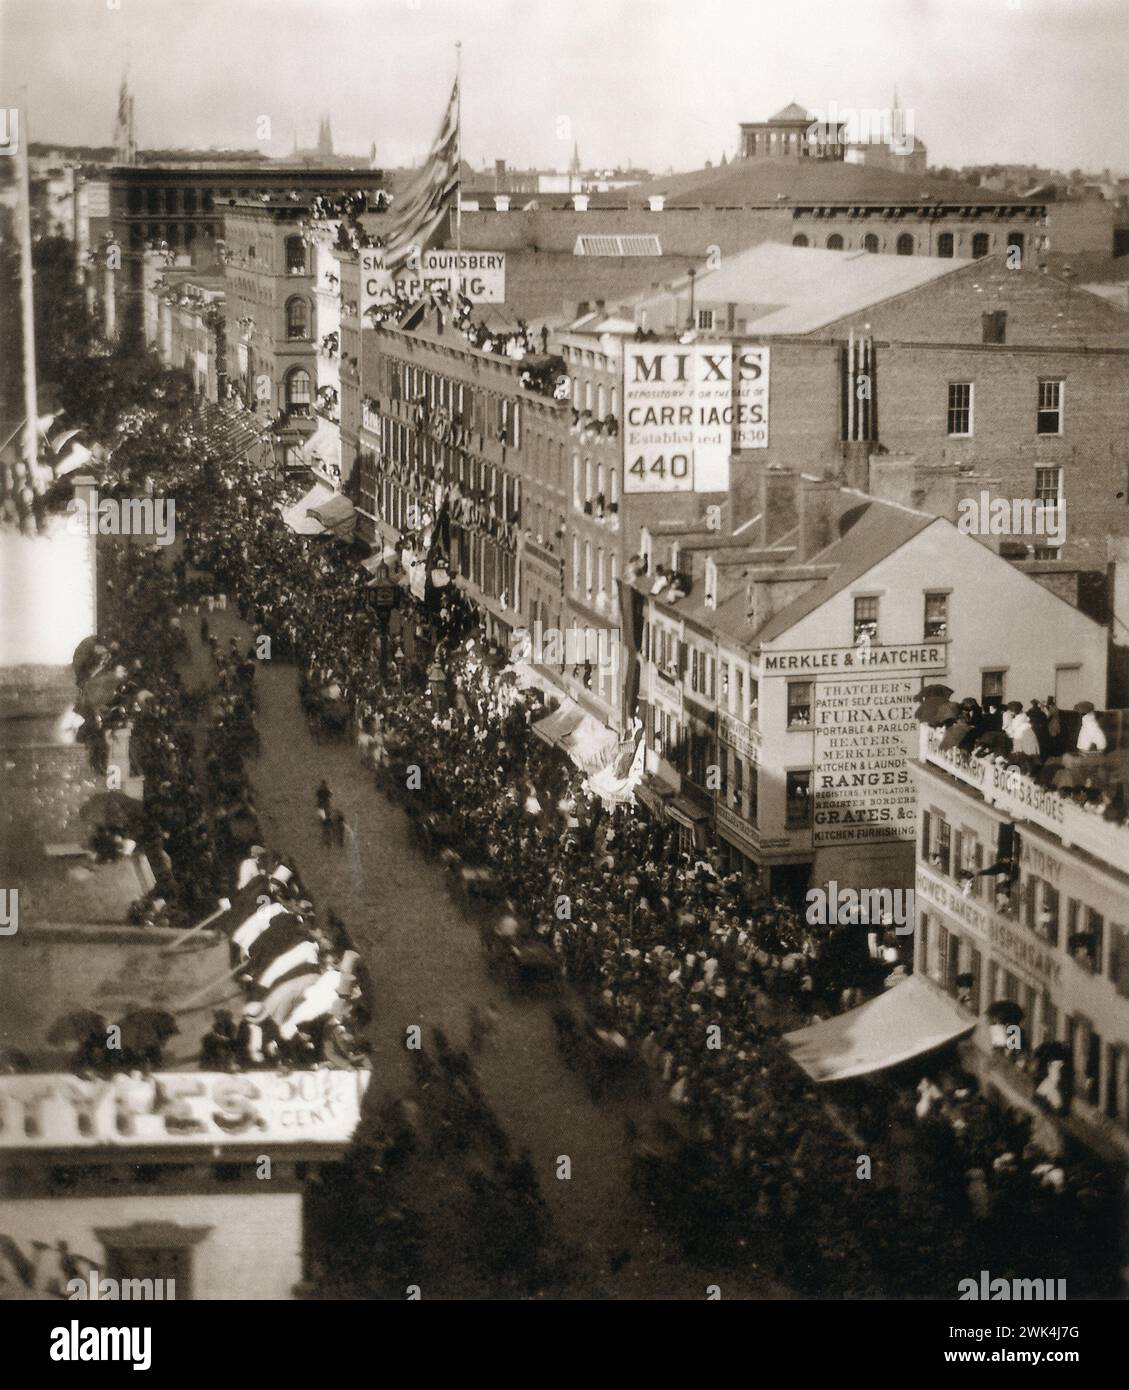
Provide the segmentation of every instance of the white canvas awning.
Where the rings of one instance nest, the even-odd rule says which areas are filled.
[[[283,520],[289,529],[300,535],[319,535],[326,529],[320,521],[309,513],[323,505],[335,496],[333,489],[325,484],[318,482],[313,485],[300,500],[288,508],[280,508]]]
[[[786,1034],[782,1040],[795,1060],[815,1082],[827,1082],[844,1080],[880,1071],[943,1047],[972,1032],[977,1023],[945,995],[919,976],[911,976],[879,997],[824,1022]]]
[[[591,773],[605,767],[614,759],[618,744],[618,736],[589,713],[585,712],[574,728],[561,737],[559,742],[574,764],[583,771]]]
[[[532,732],[550,746],[558,744],[562,738],[579,724],[584,713],[572,698],[566,697],[558,707],[531,726]]]

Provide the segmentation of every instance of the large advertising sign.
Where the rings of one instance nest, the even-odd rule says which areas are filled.
[[[140,1080],[123,1074],[108,1080],[83,1080],[75,1076],[23,1074],[0,1077],[0,1150],[137,1146],[154,1147],[194,1145],[348,1143],[359,1120],[361,1103],[370,1075],[367,1071],[327,1069],[307,1072],[199,1073],[161,1073]]]
[[[818,847],[890,840],[913,840],[916,830],[916,797],[907,762],[916,752],[918,725],[914,715],[922,679],[918,676],[892,679],[816,680],[813,716],[813,844]]]
[[[370,307],[395,298],[397,287],[402,286],[410,299],[417,299],[429,290],[444,289],[453,295],[458,292],[461,271],[461,292],[474,303],[505,303],[505,253],[477,251],[433,250],[425,251],[394,275],[386,269],[383,251],[378,248],[360,250],[361,288],[361,314]]]
[[[735,351],[731,344],[659,342],[628,344],[624,358],[625,458],[624,493],[677,491],[728,492],[730,454],[737,449],[767,446],[768,348]]]

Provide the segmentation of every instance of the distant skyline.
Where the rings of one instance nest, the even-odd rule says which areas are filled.
[[[31,139],[96,145],[112,143],[118,88],[128,58],[140,148],[256,148],[276,157],[315,144],[320,116],[330,114],[336,151],[365,157],[375,140],[378,162],[389,167],[415,162],[432,139],[455,69],[455,39],[463,42],[463,156],[477,169],[503,157],[511,167],[567,168],[575,141],[585,167],[697,168],[736,154],[739,121],[764,119],[794,99],[812,111],[888,108],[895,84],[934,165],[1013,163],[1129,173],[1129,4],[1124,0],[871,0],[850,7],[839,0],[810,0],[798,6],[758,0],[463,0],[0,0],[0,106],[21,105],[19,87],[26,82]],[[262,116],[270,118],[270,139],[258,139]]]

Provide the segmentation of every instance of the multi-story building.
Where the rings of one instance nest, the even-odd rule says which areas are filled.
[[[830,481],[765,471],[759,517],[747,530],[745,545],[671,527],[643,539],[651,564],[634,586],[643,599],[641,707],[655,780],[642,788],[642,798],[688,828],[714,821],[720,836],[776,891],[795,895],[829,880],[858,887],[908,887],[912,881],[915,804],[907,764],[915,745],[915,711],[922,688],[938,683],[976,697],[1009,700],[1019,691],[1053,692],[1066,709],[1083,699],[1105,703],[1107,634],[1103,628],[940,517],[874,499]],[[1032,645],[1030,629],[1045,635]]]
[[[1080,248],[1073,238],[1075,223],[1065,220],[1057,230],[1048,225],[1052,202],[985,190],[971,184],[836,158],[738,159],[726,165],[666,177],[605,193],[546,194],[518,205],[507,196],[461,213],[461,242],[464,249],[570,251],[580,243],[596,247],[614,237],[634,243],[645,237],[657,248],[651,254],[727,257],[762,242],[862,251],[883,255],[976,258],[1019,246],[1024,269],[1037,270],[1050,251],[1071,253]],[[1109,221],[1105,252],[1113,255],[1113,226]],[[1093,231],[1086,226],[1086,247],[1092,245]]]
[[[943,731],[921,726],[919,753],[910,765],[918,799],[915,948],[916,974],[932,989],[950,995],[977,1026],[963,1052],[991,1094],[1035,1116],[1037,1137],[1054,1152],[1066,1137],[1082,1140],[1123,1164],[1129,1150],[1129,828],[1082,803],[1034,766],[1025,771],[943,747]],[[1114,761],[1116,780],[1125,784],[1124,750],[1074,755],[1085,776]],[[993,1026],[993,1005],[1007,1000],[1015,1026]],[[1044,1105],[1036,1104],[1035,1091],[1056,1056],[1063,1075],[1043,1084]],[[1116,750],[1118,717],[1099,716],[1108,728],[1109,750]],[[977,874],[1003,859],[1013,866],[1012,873]],[[1038,684],[1013,690],[1022,699],[1046,695]]]
[[[364,167],[309,168],[263,161],[258,162],[115,165],[108,172],[111,232],[120,253],[120,267],[98,291],[116,298],[112,315],[114,335],[140,332],[142,272],[142,253],[149,245],[163,246],[175,255],[187,251],[197,269],[207,270],[219,263],[225,213],[242,199],[308,201],[316,195],[375,191],[383,186],[382,171]]]
[[[410,328],[385,324],[363,334],[359,431],[360,511],[372,518],[373,536],[390,545],[405,539],[416,544],[446,502],[450,523],[450,571],[481,612],[488,635],[508,646],[512,630],[531,615],[560,614],[560,566],[565,553],[563,530],[564,457],[568,438],[569,403],[553,396],[564,362],[548,356],[522,360],[472,347],[442,315],[422,309]],[[528,595],[523,587],[525,565],[538,574]]]
[[[285,197],[262,200],[238,200],[224,218],[224,274],[227,362],[230,384],[246,408],[274,426],[278,462],[288,467],[306,467],[310,463],[309,446],[317,428],[318,361],[315,314],[315,256],[305,226],[311,207]]]
[[[1051,504],[1065,525],[1055,536],[1013,528],[980,535],[983,542],[1044,572],[1047,582],[1067,583],[1061,571],[1105,571],[1107,536],[1129,531],[1129,512],[1111,511],[1129,467],[1129,319],[1112,305],[1051,276],[1020,276],[1001,255],[973,264],[950,261],[899,261],[763,245],[636,301],[635,318],[668,340],[686,330],[692,308],[698,340],[736,341],[771,352],[771,424],[761,447],[733,463],[739,517],[751,516],[757,490],[743,490],[748,458],[816,471],[846,464],[852,484],[883,495],[874,478],[892,462],[908,482],[896,500],[930,507],[956,521],[963,501],[1030,499]],[[867,459],[870,477],[852,468]]]

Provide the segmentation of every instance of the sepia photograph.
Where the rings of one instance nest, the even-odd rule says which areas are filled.
[[[35,1368],[82,1361],[204,1372],[218,1331],[267,1343],[259,1369],[309,1374],[344,1302],[755,1302],[790,1342],[827,1317],[812,1363],[834,1369],[848,1339],[902,1330],[901,1365],[1085,1363],[1115,1331],[1129,1271],[1129,0],[808,0],[140,0],[0,0],[0,1298],[30,1305],[7,1325]],[[172,1303],[209,1303],[198,1326]]]

